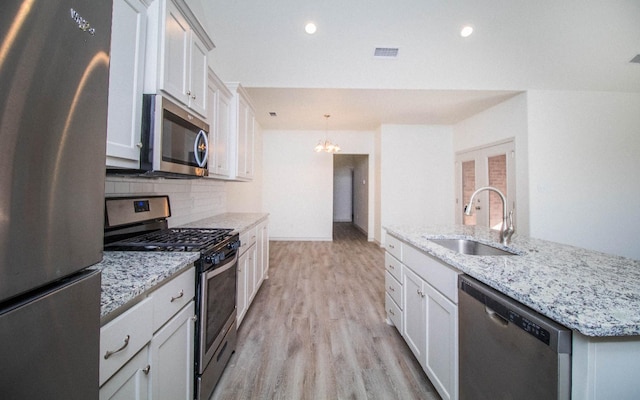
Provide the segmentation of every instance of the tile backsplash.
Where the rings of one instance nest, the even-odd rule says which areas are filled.
[[[205,179],[183,179],[147,178],[111,176],[106,176],[105,193],[106,197],[145,195],[169,195],[172,216],[168,220],[170,227],[178,226],[201,219],[227,212],[226,199],[227,195],[224,181]]]

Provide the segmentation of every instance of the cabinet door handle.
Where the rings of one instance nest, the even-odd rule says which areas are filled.
[[[395,314],[392,309],[389,309],[388,311],[391,315],[395,315]]]
[[[188,90],[186,91],[186,95],[191,96],[191,92],[192,91]]]
[[[419,289],[417,290],[417,294],[421,296],[421,297],[425,297],[425,293]]]
[[[390,268],[395,270],[395,267],[393,265],[389,264],[389,266]]]
[[[148,365],[143,369],[142,370],[145,374],[146,375],[150,374],[149,373],[151,368],[150,365]]]
[[[391,291],[395,291],[395,289],[391,286],[389,286],[389,290]]]
[[[183,297],[184,295],[184,294],[183,290],[180,290],[179,295],[175,297],[171,297],[171,298],[170,302],[174,302],[174,301]]]
[[[396,248],[393,246],[395,245],[390,244],[387,246],[392,249]]]
[[[112,355],[121,351],[125,349],[128,345],[130,339],[130,335],[126,335],[126,336],[124,339],[124,344],[119,348],[115,350],[111,351],[106,351],[104,358],[105,360],[112,356]]]

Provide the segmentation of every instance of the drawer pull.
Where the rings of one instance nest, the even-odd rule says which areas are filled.
[[[147,365],[143,370],[142,368],[142,372],[146,373],[144,374],[147,375],[148,375],[150,371],[150,367],[151,369],[150,365]]]
[[[421,297],[425,297],[425,293],[422,291],[418,289],[417,292],[417,294],[421,296]]]
[[[112,356],[112,355],[121,351],[125,349],[128,345],[130,338],[129,334],[125,336],[123,345],[119,348],[113,351],[106,351],[104,358],[105,360]]]
[[[395,291],[395,289],[391,286],[389,286],[389,290],[391,291]]]
[[[390,268],[395,270],[395,267],[391,264],[389,264],[389,266]]]
[[[387,245],[389,246],[389,248],[393,249],[396,247],[392,244]]]
[[[395,314],[392,309],[389,309],[388,311],[390,314],[395,316]]]
[[[184,295],[184,294],[183,290],[180,290],[179,295],[175,297],[171,297],[171,298],[170,302],[174,302],[174,301],[183,297]]]

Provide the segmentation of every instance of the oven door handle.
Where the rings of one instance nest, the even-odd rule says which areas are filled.
[[[224,264],[223,265],[213,269],[211,269],[205,272],[206,277],[207,279],[222,273],[233,267],[236,262],[238,257],[237,252],[236,252],[232,258],[228,258],[224,260]]]

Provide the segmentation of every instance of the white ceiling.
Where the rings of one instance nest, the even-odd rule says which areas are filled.
[[[324,129],[324,114],[331,114],[330,129],[374,129],[382,123],[405,124],[447,124],[456,122],[525,90],[571,90],[640,92],[640,65],[629,62],[640,50],[640,0],[496,0],[481,2],[474,0],[348,0],[281,0],[269,2],[262,0],[188,0],[207,26],[217,47],[210,55],[211,66],[224,81],[240,81],[248,90],[256,107],[258,120],[264,129]],[[396,60],[373,59],[374,47],[396,47],[400,49]],[[467,39],[459,37],[460,28],[467,23],[474,25],[475,33]],[[315,21],[319,30],[312,36],[303,32],[306,21]],[[269,118],[269,111],[276,111],[279,117]]]
[[[330,130],[374,130],[383,124],[408,124],[451,125],[514,96],[519,92],[503,91],[412,90],[375,89],[301,89],[279,88],[249,88],[248,92],[255,107],[258,121],[263,129],[323,130],[327,125]],[[276,118],[269,115],[272,111],[277,113]],[[325,122],[324,114],[329,114],[330,118]]]

